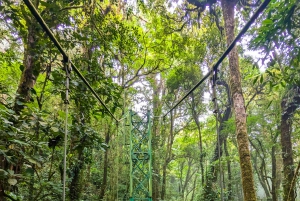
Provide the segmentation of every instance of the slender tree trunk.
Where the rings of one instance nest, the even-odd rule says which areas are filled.
[[[106,150],[104,154],[104,158],[103,171],[103,175],[102,184],[100,190],[100,194],[99,199],[102,200],[104,198],[107,185],[108,169],[108,150]],[[107,146],[110,140],[110,133],[109,129],[106,133],[105,140],[105,144],[106,142]]]
[[[241,77],[240,73],[237,48],[235,46],[229,54],[229,65],[230,77],[231,95],[233,102],[233,106],[235,114],[236,128],[236,132],[240,162],[242,180],[243,192],[245,201],[256,201],[256,194],[254,186],[254,181],[251,162],[250,155],[249,144],[247,132],[246,118],[245,103],[242,91],[241,82]],[[223,15],[225,23],[225,28],[227,41],[227,45],[231,44],[235,37],[234,30],[235,25],[234,14],[235,5],[238,1],[228,0],[221,0]]]
[[[200,163],[201,177],[201,184],[203,185],[205,181],[204,172],[203,158],[204,158],[202,138],[200,123],[198,117],[199,119],[199,117],[196,111],[196,106],[195,99],[193,91],[191,95],[192,101],[192,116],[196,124],[198,132],[199,140],[200,159]]]
[[[83,150],[78,153],[78,159],[77,157],[78,163],[77,161],[76,166],[74,166],[72,174],[74,174],[73,175],[70,186],[70,200],[74,201],[78,201],[79,200],[81,195],[82,187],[80,182],[82,169],[84,164],[84,161]]]
[[[281,105],[281,123],[280,127],[281,141],[282,150],[283,166],[283,173],[284,177],[283,186],[283,201],[295,201],[295,189],[293,185],[292,186],[294,175],[293,152],[291,138],[291,134],[292,118],[296,109],[299,107],[300,101],[300,87],[296,86],[292,86],[292,87],[289,91],[287,96],[282,98]]]
[[[271,154],[272,164],[272,188],[271,192],[272,196],[272,201],[277,201],[277,193],[276,184],[277,180],[276,176],[277,171],[276,167],[277,169],[276,162],[276,147],[274,142],[273,140],[274,145],[273,143]]]
[[[277,199],[278,201],[280,197],[279,195],[279,191],[281,190],[282,176],[283,178],[282,173],[283,175],[282,171],[282,167],[283,163],[282,164],[282,159],[281,155],[276,155],[276,189],[275,187],[277,195]]]
[[[259,153],[257,150],[255,157],[253,157],[253,165],[256,173],[257,173],[259,181],[262,187],[263,188],[267,198],[271,197],[270,196],[270,193],[268,189],[267,185],[264,179],[264,177],[267,175],[264,175],[262,169],[262,165],[263,161],[261,161],[261,163],[259,169],[258,166],[258,158],[259,158],[261,159],[259,160],[263,160],[263,158],[258,157]]]
[[[291,138],[291,123],[292,122],[287,119],[282,117],[281,122],[281,142],[282,148],[283,168],[284,180],[283,185],[283,189],[284,201],[293,201],[295,200],[294,195],[295,197],[294,190],[293,189],[290,193],[290,188],[291,182],[294,176],[293,157],[292,147]],[[285,104],[284,100],[281,104]]]
[[[162,184],[161,196],[161,200],[165,200],[166,190],[167,173],[167,169],[168,165],[172,160],[172,148],[174,140],[174,118],[176,115],[176,110],[175,110],[171,112],[170,125],[170,134],[168,135],[167,142],[168,140],[166,153],[165,160],[163,166]],[[174,116],[173,114],[174,112]]]
[[[165,198],[166,190],[166,183],[167,171],[167,167],[166,162],[163,166],[162,182],[161,199],[162,200],[166,199]]]
[[[289,116],[286,116],[282,115],[281,120],[281,124],[280,128],[281,134],[282,156],[283,160],[283,172],[284,176],[283,187],[283,201],[294,201],[295,199],[295,193],[293,189],[290,193],[290,188],[294,174],[293,159],[293,155],[291,137],[291,120],[288,119]],[[281,103],[281,106],[283,111],[281,112],[285,112],[285,105],[287,104],[287,100],[283,99]]]
[[[225,127],[225,122],[228,121],[231,116],[231,104],[230,92],[228,84],[224,81],[219,80],[216,84],[224,86],[227,92],[227,104],[228,106],[224,112],[221,116],[222,116],[220,120],[219,129],[220,136],[217,140],[215,144],[216,145],[214,149],[214,154],[211,160],[211,164],[208,172],[207,173],[206,183],[204,189],[204,199],[207,200],[215,200],[217,195],[213,190],[213,182],[217,182],[217,172],[215,160],[216,162],[223,154],[223,152],[222,147],[224,143],[224,150],[226,146],[226,149],[227,153],[225,154],[228,154],[227,159],[228,157],[227,164],[229,167],[228,171],[230,172],[230,164],[229,155],[226,144],[225,144],[227,139],[227,135],[223,133],[223,131]],[[219,149],[220,151],[220,157],[219,154]],[[230,178],[231,180],[231,176],[230,174]],[[230,183],[229,181],[229,185],[231,185]]]
[[[233,200],[232,193],[232,179],[231,166],[231,162],[229,156],[229,154],[227,146],[227,137],[226,140],[224,142],[224,149],[226,157],[227,163],[227,173],[228,179],[227,184],[228,182],[227,187],[227,192],[228,192],[227,196],[227,200],[229,201]]]
[[[197,177],[195,177],[193,185],[192,193],[191,200],[192,201],[194,200],[196,187],[197,185]]]

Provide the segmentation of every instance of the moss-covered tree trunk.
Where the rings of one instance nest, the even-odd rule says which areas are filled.
[[[39,71],[36,69],[39,69],[40,65],[37,58],[37,45],[38,37],[36,23],[34,17],[27,19],[26,23],[27,27],[27,35],[23,35],[24,51],[23,65],[24,67],[18,87],[17,91],[17,95],[15,99],[15,104],[14,109],[17,114],[19,114],[23,107],[23,104],[20,102],[29,102],[31,98],[30,93],[31,88],[35,85],[37,75]],[[6,170],[12,167],[15,171],[14,174],[20,174],[21,166],[23,162],[21,160],[19,165],[13,165],[8,162],[3,155],[0,155],[0,169]],[[0,201],[11,200],[13,199],[6,192],[11,186],[6,183],[8,182],[4,180],[0,180]],[[39,4],[39,0],[32,1],[37,8]]]
[[[235,116],[236,128],[236,132],[238,147],[240,162],[242,180],[243,192],[245,201],[256,201],[256,193],[254,187],[254,181],[251,162],[250,155],[249,144],[247,132],[246,118],[245,103],[242,91],[241,82],[241,77],[240,73],[237,48],[235,46],[231,52],[230,51],[229,58],[230,84],[231,90],[231,95],[233,102],[233,107]],[[235,37],[234,30],[235,25],[234,14],[235,5],[238,1],[230,0],[221,0],[223,15],[225,23],[225,28],[227,41],[227,45],[231,44]]]
[[[292,149],[291,134],[291,122],[288,118],[283,115],[281,118],[281,127],[280,125],[281,135],[282,154],[283,162],[283,172],[284,176],[283,189],[284,201],[294,201],[294,189],[293,191],[292,189],[290,193],[290,186],[292,182],[294,176],[293,157]],[[286,103],[284,99],[281,104],[283,108]]]
[[[152,98],[153,104],[153,114],[156,118],[154,118],[153,120],[152,133],[152,159],[153,157],[152,165],[153,169],[152,180],[152,197],[153,201],[157,201],[160,200],[160,191],[161,181],[160,177],[161,163],[160,159],[161,159],[160,153],[161,154],[160,144],[161,138],[161,123],[159,118],[157,118],[159,116],[162,114],[162,101],[160,97],[162,97],[164,85],[163,80],[159,80],[154,76],[152,76],[151,81],[152,82],[153,94]]]
[[[167,147],[164,159],[165,159],[163,164],[162,173],[162,185],[161,196],[161,200],[165,200],[166,191],[167,183],[167,168],[169,164],[172,160],[173,156],[172,155],[172,148],[174,140],[174,116],[176,115],[176,110],[173,111],[172,113],[171,111],[170,126],[170,133],[167,138]],[[175,115],[173,115],[173,114],[174,111]]]
[[[20,102],[28,102],[32,99],[31,96],[31,90],[34,86],[37,78],[40,72],[41,62],[39,59],[39,52],[38,47],[39,35],[38,33],[39,29],[36,21],[32,15],[31,19],[26,20],[27,26],[27,35],[24,39],[24,48],[23,69],[19,83],[17,91],[17,95],[15,101],[15,111],[17,114],[22,110],[23,106]],[[39,0],[32,1],[37,9],[38,8]]]

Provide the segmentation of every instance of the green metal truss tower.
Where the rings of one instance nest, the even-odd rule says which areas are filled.
[[[129,201],[152,201],[152,159],[151,136],[151,128],[150,111],[148,110],[146,115],[140,116],[136,113],[130,110],[129,114],[130,124],[130,197]]]

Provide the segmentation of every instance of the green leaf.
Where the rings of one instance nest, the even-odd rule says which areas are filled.
[[[260,77],[260,83],[262,84],[264,80],[264,78],[263,73]]]
[[[20,145],[29,146],[29,144],[23,141],[18,140],[14,139],[9,141],[12,142],[16,143]]]
[[[267,106],[266,110],[267,109],[268,109],[272,103],[273,101],[272,99]]]
[[[0,169],[0,179],[1,177],[9,175],[8,174],[8,172],[2,169]],[[3,175],[3,176],[2,176],[2,175]]]
[[[22,102],[18,100],[16,102],[17,105],[24,105],[23,102]]]
[[[37,93],[35,89],[33,88],[31,88],[31,92],[36,95]]]
[[[253,85],[255,85],[259,77],[260,76],[256,76],[254,80],[253,81]]]
[[[19,67],[20,71],[22,71],[22,73],[24,69],[24,65],[21,64]]]
[[[37,165],[40,169],[41,165],[39,162],[32,158],[27,158],[27,160],[31,163]]]
[[[274,24],[272,23],[274,22],[270,19],[266,19],[261,23],[264,25]]]
[[[51,127],[51,130],[56,133],[60,131],[59,130],[57,127]]]
[[[47,123],[45,122],[39,121],[39,124],[44,127],[48,126],[47,125]]]
[[[14,170],[12,170],[8,169],[7,171],[10,175],[14,175]]]
[[[33,168],[28,167],[25,171],[27,174],[33,174],[34,172]]]
[[[13,178],[9,178],[8,181],[9,184],[14,186],[15,185],[17,184],[17,180]]]
[[[5,124],[9,124],[13,125],[13,123],[4,118],[1,118]]]

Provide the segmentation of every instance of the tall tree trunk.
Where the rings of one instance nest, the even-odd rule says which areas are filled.
[[[283,161],[283,172],[284,176],[283,187],[283,200],[286,201],[291,201],[295,200],[294,197],[294,191],[293,189],[289,195],[290,187],[291,183],[294,176],[293,157],[292,147],[291,136],[291,123],[292,123],[289,119],[282,116],[281,119],[281,128],[280,126],[281,134],[282,155]],[[286,102],[284,99],[281,104],[282,104],[283,109]]]
[[[157,201],[160,200],[160,187],[161,183],[160,178],[160,153],[161,155],[160,150],[159,143],[161,138],[160,123],[160,119],[156,117],[161,115],[162,111],[162,99],[161,101],[160,96],[163,92],[164,94],[163,89],[164,87],[163,80],[157,80],[155,74],[152,78],[153,82],[152,81],[153,93],[152,99],[153,103],[153,114],[155,117],[153,120],[152,133],[152,164],[153,173],[152,176],[152,197],[153,201]]]
[[[103,171],[102,186],[101,184],[99,199],[102,200],[104,198],[107,185],[108,169],[108,150],[106,150],[104,154],[104,158]],[[110,139],[110,131],[109,129],[106,133],[105,140],[105,142],[108,146]]]
[[[38,62],[37,56],[36,46],[38,39],[37,29],[36,24],[34,17],[27,20],[27,37],[24,37],[24,53],[23,64],[24,68],[22,72],[21,78],[18,85],[17,94],[15,101],[14,109],[17,114],[19,114],[23,107],[23,104],[20,102],[29,102],[31,97],[30,96],[30,91],[33,87],[36,81],[36,75],[39,69],[40,64]],[[10,186],[4,180],[0,180],[0,201],[4,201],[11,196],[4,192],[8,190]],[[5,159],[3,155],[0,155],[0,169],[7,170],[10,166],[9,162]],[[18,171],[15,171],[15,174],[19,174],[19,169],[20,171],[22,163],[12,168]],[[37,9],[39,4],[39,0],[36,0],[33,2]]]
[[[299,107],[300,101],[300,87],[294,85],[289,92],[289,94],[282,99],[281,104],[281,123],[280,127],[281,141],[282,150],[283,166],[283,173],[284,177],[283,186],[283,201],[295,201],[295,188],[291,185],[293,180],[294,175],[293,152],[291,138],[291,134],[292,118],[296,109]]]
[[[40,72],[40,68],[41,66],[39,58],[39,51],[37,46],[39,39],[38,28],[37,23],[33,16],[30,20],[27,20],[27,27],[28,25],[27,32],[28,30],[26,41],[24,41],[24,51],[23,66],[24,68],[22,72],[17,91],[17,95],[15,100],[15,104],[14,108],[16,113],[19,114],[20,112],[23,108],[23,104],[20,103],[24,102],[28,102],[32,99],[31,96],[31,90],[34,86],[36,82],[36,80]],[[39,0],[35,0],[33,3],[37,9],[39,5]]]
[[[174,110],[174,115],[173,117],[173,112],[171,112],[170,127],[170,134],[168,135],[167,142],[168,140],[166,153],[165,160],[163,166],[162,184],[161,196],[161,200],[165,200],[166,189],[167,173],[167,169],[168,165],[172,160],[172,147],[174,140],[174,117],[176,114],[176,110]]]
[[[247,132],[246,118],[245,103],[242,91],[241,82],[241,77],[240,73],[237,48],[235,46],[229,54],[229,65],[230,77],[231,95],[233,102],[233,106],[235,114],[236,128],[236,132],[238,147],[240,162],[242,180],[243,192],[245,201],[256,201],[256,194],[254,186],[254,181],[251,162],[250,155],[249,144]],[[237,1],[229,0],[222,0],[221,2],[223,15],[225,23],[225,27],[227,42],[228,47],[233,41],[235,36],[234,31],[235,24],[234,15],[235,3],[236,5]]]
[[[81,200],[80,199],[82,188],[82,186],[80,182],[81,178],[82,169],[84,165],[84,163],[83,148],[82,150],[78,152],[77,162],[76,165],[73,166],[73,170],[72,172],[73,176],[71,180],[70,188],[70,192],[69,197],[70,195],[70,200],[75,201]]]
[[[83,147],[77,150],[77,158],[76,163],[72,164],[70,168],[70,176],[71,180],[70,185],[70,190],[69,194],[70,200],[75,201],[79,201],[81,196],[82,190],[82,188],[81,179],[84,166],[85,157],[84,154],[84,149]],[[74,127],[72,134],[80,139],[80,143],[83,144],[86,142],[87,134],[82,137],[80,137],[80,132],[75,128]],[[80,118],[76,119],[75,118],[73,124],[76,125],[76,124],[80,125],[81,124],[85,125],[86,122],[84,120],[80,120]],[[79,112],[79,114],[83,114],[84,108],[79,106],[80,107],[78,107],[81,112]],[[87,116],[87,121],[89,121],[89,119]]]

